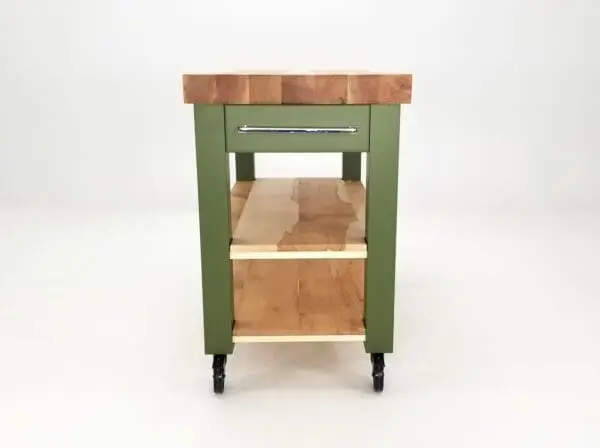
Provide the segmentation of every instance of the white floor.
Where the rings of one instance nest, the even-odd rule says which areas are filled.
[[[197,220],[193,213],[154,214],[146,213],[98,214],[1,211],[0,216],[0,447],[202,447],[207,446],[286,447],[590,447],[600,447],[600,214],[548,214],[535,216],[405,215],[399,222],[396,354],[387,357],[385,392],[379,396],[370,391],[369,362],[360,343],[256,345],[238,346],[229,363],[226,395],[215,397],[210,390],[210,358],[203,355]]]

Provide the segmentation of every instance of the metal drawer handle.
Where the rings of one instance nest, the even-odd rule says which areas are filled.
[[[242,125],[237,128],[239,133],[306,133],[311,134],[315,133],[320,134],[354,134],[359,130],[355,127],[350,126],[346,127],[272,127],[254,126]]]

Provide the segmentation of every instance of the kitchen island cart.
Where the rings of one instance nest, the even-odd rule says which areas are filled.
[[[213,357],[213,386],[216,393],[224,392],[226,358],[233,353],[235,344],[281,342],[360,341],[370,356],[374,391],[383,391],[384,355],[393,352],[395,283],[396,226],[400,115],[401,105],[411,103],[412,75],[359,73],[325,74],[189,74],[183,75],[184,103],[193,104],[199,212],[204,338],[205,353]],[[331,178],[255,178],[255,153],[341,153],[340,176]],[[229,156],[235,156],[235,178],[230,179]],[[360,180],[364,160],[366,182]]]

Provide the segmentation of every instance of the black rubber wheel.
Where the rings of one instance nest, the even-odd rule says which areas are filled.
[[[225,382],[225,367],[227,359],[225,355],[214,355],[212,369],[213,367],[213,389],[215,394],[221,394],[224,392]]]
[[[213,389],[215,394],[222,394],[224,391],[225,382],[224,378],[220,378],[214,377],[213,380]]]
[[[373,387],[375,392],[382,392],[384,388],[384,367],[385,369],[384,355],[381,353],[375,353],[371,355],[372,373],[373,383]]]
[[[382,392],[384,388],[384,375],[382,374],[381,376],[373,377],[373,387],[375,392]]]

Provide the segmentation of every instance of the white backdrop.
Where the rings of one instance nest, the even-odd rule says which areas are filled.
[[[374,445],[385,447],[600,447],[600,393],[600,175],[600,88],[600,3],[596,0],[470,0],[322,1],[96,0],[0,0],[0,447],[200,447],[216,436],[223,447],[351,447]],[[386,355],[386,389],[381,397],[371,393],[369,362],[361,344],[250,344],[237,346],[228,364],[226,397],[217,401],[210,390],[210,358],[203,355],[202,306],[192,107],[182,103],[181,73],[244,70],[382,70],[414,74],[413,104],[404,107],[402,123],[395,319],[395,354]],[[258,176],[337,175],[341,170],[340,155],[259,156]],[[326,418],[314,418],[316,402]]]
[[[414,75],[413,104],[404,108],[401,142],[400,207],[452,208],[536,208],[550,206],[591,206],[600,202],[600,138],[597,125],[600,102],[597,80],[600,75],[600,34],[597,3],[589,0],[506,0],[498,3],[475,0],[374,1],[370,2],[306,0],[302,2],[153,0],[85,2],[72,0],[40,1],[5,0],[0,3],[0,126],[0,202],[6,205],[128,208],[145,207],[190,208],[196,207],[192,114],[191,106],[182,104],[181,73],[239,70],[330,70],[357,69],[408,72]],[[339,156],[302,157],[292,163],[287,156],[258,157],[259,176],[334,175],[340,171]]]

